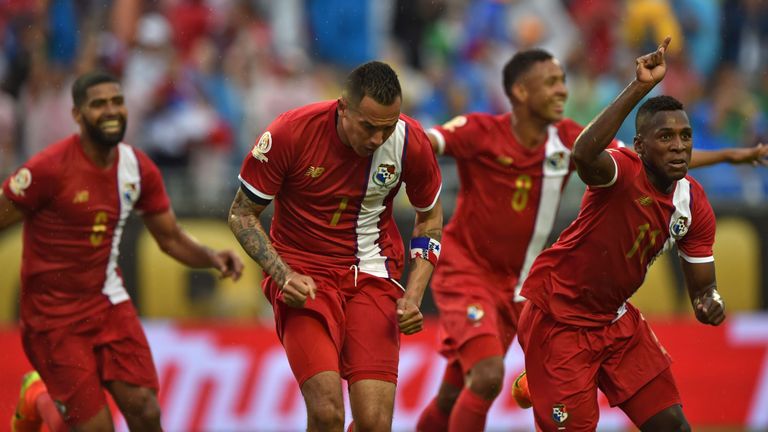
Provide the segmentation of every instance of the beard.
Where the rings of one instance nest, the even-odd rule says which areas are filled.
[[[121,124],[119,132],[109,133],[103,131],[98,125],[85,120],[84,121],[85,131],[84,131],[91,140],[98,145],[105,148],[113,148],[123,140],[125,134],[127,122],[124,117],[120,117],[117,119]]]

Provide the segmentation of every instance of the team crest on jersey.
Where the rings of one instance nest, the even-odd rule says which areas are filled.
[[[125,183],[124,185],[123,196],[125,200],[129,203],[135,203],[138,197],[138,185],[135,183]]]
[[[396,170],[395,165],[382,163],[378,166],[373,175],[373,182],[379,186],[384,187],[389,187],[395,183],[399,179],[399,174]]]
[[[555,152],[548,156],[546,162],[548,166],[554,170],[563,170],[567,168],[568,161],[566,155],[566,153],[561,151],[562,152]]]
[[[563,425],[567,421],[568,417],[568,413],[567,413],[565,404],[554,404],[552,410],[552,418],[557,425]]]
[[[21,168],[11,179],[9,185],[11,192],[18,196],[24,196],[24,191],[31,185],[32,179],[32,175],[30,170],[26,168]]]
[[[670,234],[675,240],[679,240],[688,233],[689,225],[689,219],[684,216],[679,216],[676,220],[671,223],[670,228]]]
[[[267,162],[268,158],[264,155],[271,149],[272,143],[272,139],[270,131],[266,131],[260,138],[252,150],[251,153],[254,158],[262,162]]]
[[[480,321],[484,316],[484,311],[481,304],[470,304],[467,308],[467,317],[469,321],[476,323]]]

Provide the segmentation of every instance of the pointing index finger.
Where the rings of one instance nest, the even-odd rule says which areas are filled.
[[[668,47],[671,40],[671,36],[667,36],[663,41],[657,50],[663,54],[665,53]]]

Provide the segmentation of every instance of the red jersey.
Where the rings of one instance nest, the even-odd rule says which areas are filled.
[[[565,119],[549,127],[548,137],[544,144],[530,149],[521,145],[511,129],[512,113],[498,115],[476,113],[457,117],[445,124],[429,130],[437,139],[440,152],[456,158],[461,187],[458,196],[456,209],[445,229],[442,242],[444,246],[437,272],[448,271],[451,266],[475,265],[485,271],[503,275],[510,279],[510,287],[493,287],[514,289],[517,299],[520,287],[535,258],[545,245],[552,230],[564,187],[574,168],[570,160],[572,145],[584,127],[569,119]],[[461,248],[462,255],[472,257],[473,263],[467,263],[455,256]],[[447,287],[440,288],[462,290],[461,286]],[[613,141],[612,147],[620,146],[619,141]]]
[[[578,217],[561,235],[557,242],[538,256],[522,290],[522,295],[563,323],[584,326],[600,326],[610,323],[623,313],[626,302],[643,282],[648,268],[657,257],[676,243],[682,259],[692,263],[714,262],[712,249],[715,235],[715,217],[701,185],[689,176],[677,181],[671,193],[661,193],[649,181],[640,158],[630,149],[608,150],[616,165],[616,176],[611,186],[599,187],[589,186],[585,194]]]
[[[402,114],[394,132],[370,157],[360,157],[339,139],[336,128],[336,101],[326,101],[309,105],[284,113],[272,122],[243,162],[240,177],[244,190],[253,199],[266,203],[275,198],[275,206],[270,235],[275,249],[290,264],[309,266],[358,266],[360,271],[381,277],[398,278],[402,275],[403,257],[402,240],[392,216],[392,202],[402,183],[406,183],[406,192],[411,203],[419,211],[429,210],[435,205],[441,188],[440,172],[427,137],[416,121]]]
[[[126,144],[118,144],[118,155],[113,165],[105,169],[95,166],[82,150],[79,135],[74,135],[47,148],[33,157],[3,183],[3,192],[24,214],[21,307],[20,312],[22,324],[37,329],[61,326],[83,319],[109,306],[129,299],[117,265],[120,240],[125,222],[132,208],[149,215],[169,210],[169,201],[158,169],[145,154]]]

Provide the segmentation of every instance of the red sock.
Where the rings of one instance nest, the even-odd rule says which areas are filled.
[[[434,398],[425,408],[422,412],[418,421],[416,431],[419,432],[442,432],[448,430],[449,413],[444,413],[437,405],[437,398]]]
[[[39,395],[36,400],[36,407],[39,414],[43,421],[44,429],[47,427],[47,430],[51,432],[64,432],[68,430],[55,404],[49,394],[47,392]]]
[[[485,428],[487,414],[494,400],[486,400],[477,395],[467,388],[464,388],[461,392],[451,413],[448,431],[455,432],[482,432]]]

